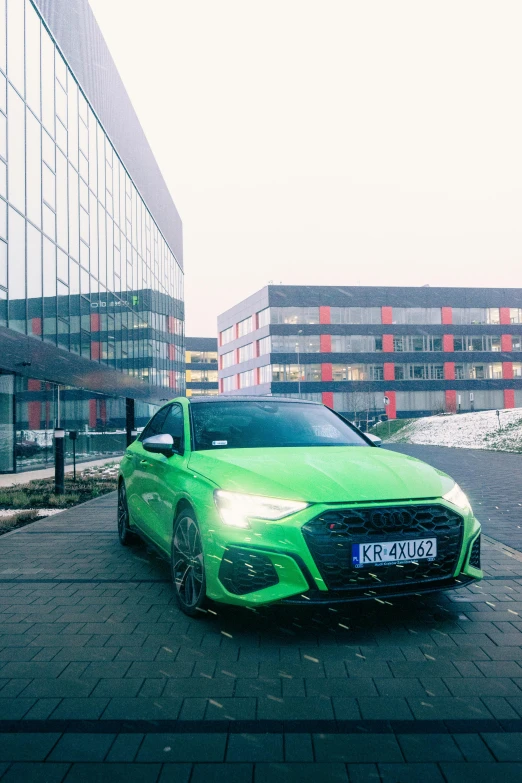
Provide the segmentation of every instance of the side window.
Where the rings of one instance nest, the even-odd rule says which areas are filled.
[[[140,435],[139,440],[142,441],[147,438],[161,433],[164,422],[171,407],[167,406],[156,413],[152,419],[148,423]]]
[[[181,406],[177,404],[171,406],[161,431],[164,434],[170,434],[173,438],[176,447],[178,448],[183,444],[184,424],[183,410]]]

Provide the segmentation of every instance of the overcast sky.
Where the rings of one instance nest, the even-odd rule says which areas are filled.
[[[89,0],[183,220],[187,336],[215,335],[217,315],[268,283],[343,285],[435,285],[522,286],[522,251],[522,3],[518,0],[170,0]]]

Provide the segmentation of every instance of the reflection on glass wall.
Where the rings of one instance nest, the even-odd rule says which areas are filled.
[[[73,444],[69,434],[72,430],[77,432],[76,455],[78,461],[86,461],[120,455],[126,447],[126,414],[124,398],[94,393],[86,390],[62,386],[39,380],[17,376],[15,380],[16,426],[14,445],[14,457],[16,461],[16,470],[20,471],[53,465],[53,431],[58,424],[65,429],[66,462],[72,462]],[[0,426],[2,438],[0,445],[0,470],[13,470],[13,376],[0,376]],[[136,403],[136,426],[142,429],[158,407],[144,403]],[[11,435],[11,441],[3,437]],[[5,385],[6,392],[2,393]]]
[[[9,472],[13,470],[14,464],[13,458],[14,454],[13,446],[14,442],[13,396],[14,382],[14,376],[9,374],[0,374],[0,472]]]
[[[183,272],[109,140],[30,0],[0,0],[0,41],[7,21],[7,52],[0,44],[0,324],[139,378],[148,383],[181,391],[183,387]]]

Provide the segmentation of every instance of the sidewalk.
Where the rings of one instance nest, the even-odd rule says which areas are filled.
[[[54,476],[54,467],[18,473],[0,474],[0,487],[4,487],[28,483],[30,481]],[[113,463],[119,463],[121,456],[117,456],[86,462],[77,462],[76,467],[78,473],[87,468]],[[73,465],[65,465],[65,473],[73,473]]]
[[[522,554],[488,539],[482,548],[488,576],[482,584],[448,593],[377,603],[353,604],[343,610],[267,610],[255,613],[215,607],[217,614],[191,620],[177,611],[167,565],[144,546],[122,549],[116,536],[116,494],[112,493],[0,537],[0,778],[3,783],[38,780],[178,783],[311,781],[462,782],[469,780],[507,783],[522,780]]]

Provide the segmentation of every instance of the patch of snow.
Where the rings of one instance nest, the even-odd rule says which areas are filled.
[[[14,515],[21,514],[31,513],[37,511],[39,517],[45,517],[53,515],[59,513],[65,509],[29,509],[13,508],[11,509],[0,509],[0,518],[9,517]]]
[[[499,415],[493,410],[461,414],[433,416],[414,420],[389,438],[387,442],[445,446],[457,448],[470,448],[522,452],[522,408],[499,410]]]

